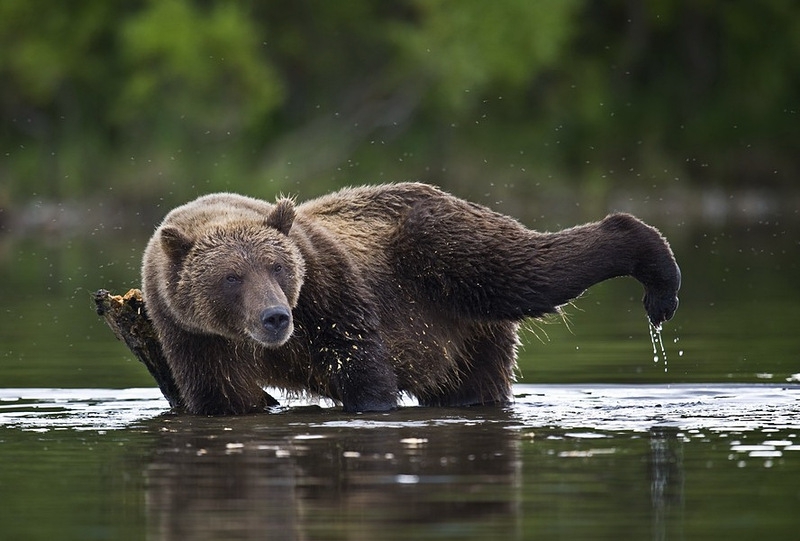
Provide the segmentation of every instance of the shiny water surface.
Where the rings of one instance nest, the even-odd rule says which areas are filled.
[[[155,539],[514,539],[537,538],[598,539],[795,538],[800,500],[800,386],[760,384],[720,385],[519,385],[514,406],[506,408],[431,409],[409,406],[387,414],[346,415],[332,407],[296,400],[268,414],[217,418],[170,415],[167,404],[155,389],[7,389],[0,392],[0,443],[3,532],[7,538],[112,539],[142,538]]]
[[[345,415],[333,405],[295,398],[264,415],[212,418],[172,415],[148,374],[92,312],[90,293],[101,286],[119,292],[138,285],[138,267],[144,241],[99,232],[86,237],[0,238],[0,539],[797,539],[800,498],[800,339],[796,316],[800,302],[800,227],[776,219],[743,224],[693,226],[674,221],[666,231],[684,271],[680,310],[662,333],[664,349],[653,349],[636,282],[615,279],[592,289],[566,310],[567,317],[529,324],[523,339],[515,404],[507,408],[427,409],[412,404],[387,414]]]

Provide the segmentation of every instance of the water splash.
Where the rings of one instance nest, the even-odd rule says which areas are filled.
[[[681,357],[684,355],[684,351],[683,349],[679,349],[678,352],[678,356]],[[679,337],[675,337],[673,340],[673,343],[677,345],[678,345],[679,339]]]
[[[649,332],[653,349],[653,359],[654,363],[658,363],[661,357],[663,360],[665,374],[668,370],[667,358],[662,336],[662,329],[660,325],[657,327],[649,323]],[[658,356],[660,351],[660,357]]]

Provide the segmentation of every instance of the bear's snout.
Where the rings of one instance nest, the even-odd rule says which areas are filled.
[[[261,322],[265,330],[269,333],[277,337],[282,336],[289,326],[291,322],[291,314],[287,308],[280,306],[274,306],[266,309],[261,312],[260,317]]]

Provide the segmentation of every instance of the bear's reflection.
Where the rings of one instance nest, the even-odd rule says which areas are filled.
[[[466,538],[521,538],[527,529],[552,520],[551,526],[568,530],[573,519],[583,513],[582,500],[596,493],[597,485],[613,490],[619,480],[611,479],[602,455],[575,462],[574,453],[593,449],[596,441],[565,438],[558,428],[541,429],[534,441],[532,430],[522,429],[511,413],[492,408],[445,409],[411,408],[394,413],[351,416],[333,411],[297,408],[280,414],[219,418],[181,416],[158,419],[152,428],[160,432],[159,444],[145,470],[149,538],[154,539],[303,539],[334,538],[379,539],[397,536],[423,537],[441,534]],[[653,539],[665,539],[679,524],[683,506],[683,472],[682,445],[677,429],[653,428],[643,460],[632,462],[628,473],[624,467],[619,475],[633,482],[630,492],[650,491]],[[636,437],[623,434],[614,443],[622,449],[643,451]],[[553,492],[553,478],[578,484]],[[541,509],[561,508],[561,516],[541,516]],[[573,470],[582,475],[561,477]]]
[[[508,429],[506,414],[497,409],[471,410],[468,420],[458,414],[431,419],[428,409],[428,417],[414,420],[414,410],[405,410],[402,420],[389,414],[352,417],[303,413],[222,418],[176,417],[162,420],[160,445],[146,470],[148,527],[151,539],[246,539],[251,537],[285,539],[341,537],[385,538],[394,526],[412,534],[430,524],[467,526],[472,534],[484,528],[494,536],[512,535],[519,518],[520,457],[518,432]]]

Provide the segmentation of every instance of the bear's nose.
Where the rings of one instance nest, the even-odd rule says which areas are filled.
[[[291,318],[289,311],[283,307],[270,307],[261,312],[260,318],[263,326],[267,330],[273,332],[279,332],[285,330],[289,325]]]

